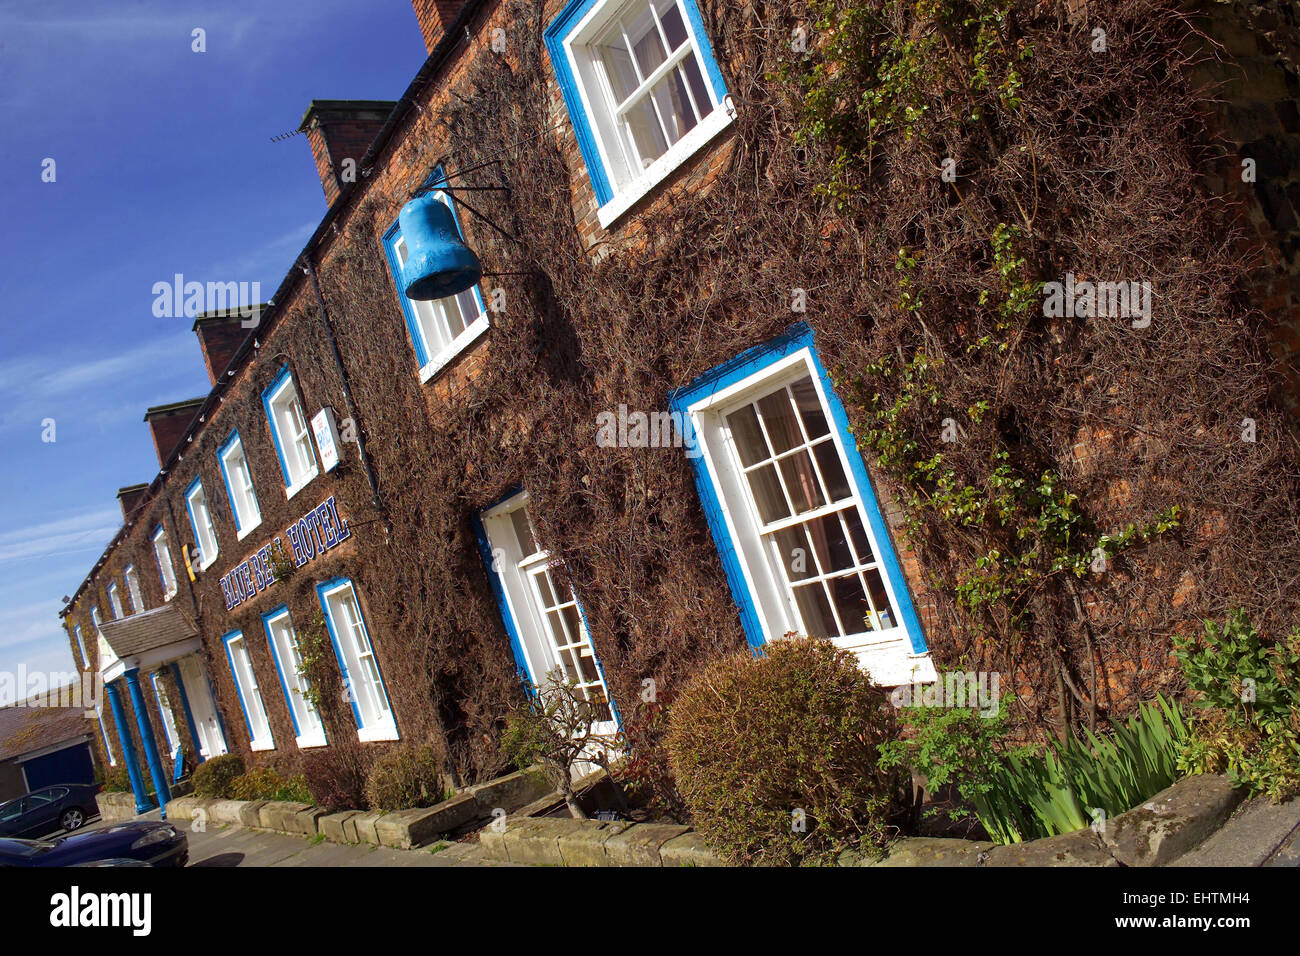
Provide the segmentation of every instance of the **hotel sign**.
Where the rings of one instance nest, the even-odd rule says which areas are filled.
[[[287,527],[282,535],[277,536],[262,548],[227,572],[220,581],[228,612],[276,583],[272,556],[278,550],[292,560],[294,568],[301,568],[351,536],[352,532],[347,522],[339,518],[335,497],[331,497]],[[287,538],[288,548],[283,544]]]

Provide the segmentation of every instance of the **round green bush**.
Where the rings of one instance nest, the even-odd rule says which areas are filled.
[[[832,864],[843,851],[882,845],[890,818],[900,809],[901,787],[897,771],[879,768],[880,745],[896,735],[895,715],[884,690],[872,684],[853,656],[824,641],[800,639],[772,642],[758,659],[748,653],[719,660],[699,671],[678,696],[671,709],[666,744],[678,788],[692,814],[692,823],[714,850],[739,865]]]
[[[254,767],[232,780],[229,787],[230,799],[247,801],[280,799],[276,796],[287,782],[271,767]]]
[[[398,810],[433,806],[449,796],[444,785],[443,763],[438,754],[429,746],[408,746],[395,748],[377,758],[368,773],[365,786],[365,797],[372,810]]]
[[[231,789],[234,780],[243,774],[245,770],[242,758],[236,754],[227,754],[210,758],[196,768],[193,775],[194,795],[200,797],[228,799],[234,798]]]

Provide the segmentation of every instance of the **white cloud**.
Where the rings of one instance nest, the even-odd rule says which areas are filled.
[[[108,508],[7,531],[0,532],[0,562],[49,556],[83,550],[100,552],[121,526],[121,511],[116,508]]]

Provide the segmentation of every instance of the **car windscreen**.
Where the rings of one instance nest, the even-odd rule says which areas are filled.
[[[55,846],[54,842],[49,841],[0,838],[0,859],[10,859],[19,860],[28,859],[42,853],[47,852]]]

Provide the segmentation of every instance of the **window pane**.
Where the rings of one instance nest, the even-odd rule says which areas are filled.
[[[568,604],[562,611],[565,623],[568,628],[569,639],[575,643],[583,640],[583,633],[579,613],[575,604]]]
[[[814,452],[831,501],[839,501],[850,497],[851,492],[847,478],[843,469],[838,451],[833,441],[825,441],[814,447]]]
[[[544,571],[533,576],[538,588],[544,610],[556,607],[557,602],[551,585],[549,572]]]
[[[807,539],[806,532],[802,526],[794,526],[774,533],[775,545],[779,553],[780,561],[786,572],[789,580],[796,581],[812,576],[817,573],[814,555]]]
[[[630,107],[624,118],[626,126],[632,138],[632,143],[637,154],[641,160],[643,168],[647,167],[667,150],[669,144],[664,135],[650,98],[646,96]]]
[[[652,93],[670,143],[675,142],[680,139],[696,125],[697,121],[685,84],[679,72],[675,70],[654,87]]]
[[[840,513],[847,523],[852,543],[860,564],[872,563],[876,560],[870,547],[866,533],[859,516],[858,510],[855,506]]]
[[[695,56],[693,52],[682,61],[681,68],[685,75],[695,100],[695,104],[702,117],[712,111],[712,103],[708,89],[702,76]]]
[[[820,638],[840,636],[821,583],[794,588],[794,594],[806,636]]]
[[[774,453],[778,455],[803,443],[803,439],[785,388],[758,400],[758,404]]]
[[[808,533],[815,549],[823,573],[845,570],[855,566],[838,514],[822,516],[808,524]]]
[[[790,515],[789,507],[781,490],[774,467],[769,464],[751,472],[747,476],[756,506],[762,523],[766,524]]]
[[[597,49],[604,64],[616,102],[623,103],[639,84],[632,62],[631,55],[625,44],[621,31],[616,28],[607,35],[606,40],[597,45]]]
[[[633,44],[633,52],[643,80],[650,76],[652,72],[666,60],[667,55],[658,31],[647,8],[641,17],[627,25],[627,34]]]
[[[687,31],[678,5],[675,0],[670,0],[669,4],[660,2],[657,6],[660,14],[660,22],[665,36],[672,50],[679,48],[687,39]]]
[[[726,421],[741,460],[745,466],[750,466],[771,456],[763,438],[753,406],[747,405],[726,417]]]
[[[810,377],[804,377],[790,386],[791,390],[810,441],[811,440],[829,433],[829,428],[821,402],[814,385]]]
[[[842,625],[848,634],[859,633],[873,629],[869,622],[870,610],[861,582],[857,574],[847,576],[835,579],[830,582],[830,587]]]
[[[806,451],[800,451],[795,454],[780,461],[781,471],[796,514],[812,510],[826,503],[813,468],[811,459]]]
[[[867,583],[871,594],[872,601],[880,618],[882,630],[894,627],[898,624],[897,618],[889,601],[887,592],[880,574],[878,570],[872,569],[866,572]]]

